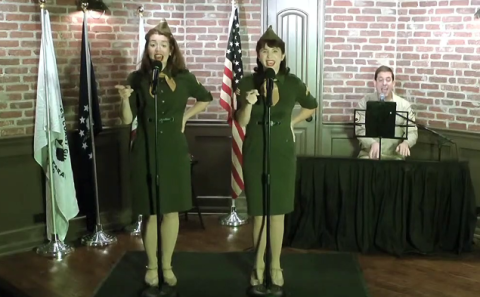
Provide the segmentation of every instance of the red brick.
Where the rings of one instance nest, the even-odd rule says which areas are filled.
[[[345,122],[351,120],[352,109],[365,94],[373,91],[373,72],[383,61],[396,69],[397,93],[414,102],[418,119],[436,127],[474,131],[480,131],[480,113],[476,102],[480,101],[478,82],[480,75],[480,24],[471,18],[480,0],[424,1],[402,1],[396,15],[394,10],[397,5],[395,1],[370,1],[331,0],[326,2],[325,13],[326,27],[324,45],[323,100],[327,115],[322,118],[327,122]],[[158,23],[160,17],[166,17],[188,61],[188,66],[217,98],[220,90],[230,5],[226,2],[197,1],[187,5],[185,0],[170,0],[157,3],[143,0],[146,10],[147,30]],[[133,64],[136,53],[138,22],[135,11],[139,3],[112,3],[108,18],[89,19],[92,52],[97,78],[101,87],[100,93],[105,123],[114,125],[118,124],[116,92],[110,87],[125,79],[127,74],[135,68]],[[11,75],[0,84],[0,91],[7,93],[7,100],[29,100],[34,103],[38,60],[38,44],[40,30],[37,4],[26,0],[11,4],[1,4],[0,9],[6,12],[0,20],[0,53],[8,57],[1,59],[0,63],[6,66],[1,73]],[[58,0],[51,16],[60,78],[66,106],[76,111],[80,38],[82,16],[74,14],[68,15],[72,1]],[[261,34],[261,0],[243,1],[240,14],[242,30],[250,35],[244,37],[244,68],[249,71],[255,66],[255,42]],[[23,129],[0,131],[0,136],[32,132],[34,106],[24,105],[25,112],[17,121]],[[215,102],[201,117],[206,119],[225,120],[226,115]],[[70,115],[67,124],[69,128],[75,128],[76,116]],[[453,112],[461,112],[457,119],[453,118]],[[466,124],[473,117],[476,125]],[[464,122],[457,126],[448,121]],[[410,20],[415,25],[411,29]]]

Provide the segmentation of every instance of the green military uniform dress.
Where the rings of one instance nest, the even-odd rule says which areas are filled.
[[[160,78],[157,89],[158,103],[158,165],[160,196],[160,206],[161,214],[186,211],[192,208],[190,159],[188,145],[185,135],[181,132],[183,119],[188,99],[192,97],[199,101],[212,101],[212,95],[199,83],[194,75],[186,69],[173,77],[167,71],[166,75],[174,80],[176,85],[175,90],[170,88],[165,78]],[[129,84],[134,90],[130,97],[130,102],[133,118],[138,117],[138,125],[135,139],[131,151],[131,176],[133,199],[133,214],[140,214],[147,215],[156,213],[155,182],[155,101],[150,92],[150,76],[145,76],[137,72],[133,72],[128,79]],[[153,177],[151,185],[148,178],[149,174]]]
[[[291,129],[292,113],[295,104],[299,103],[303,108],[314,109],[319,105],[316,100],[310,93],[307,87],[299,78],[292,74],[278,73],[275,79],[275,84],[278,89],[279,101],[271,107],[271,119],[272,123],[271,130],[270,173],[270,215],[277,215],[286,214],[293,211],[294,203],[296,164],[296,155],[293,134]],[[252,106],[251,117],[247,126],[242,150],[243,154],[243,174],[249,215],[260,216],[264,215],[263,200],[263,185],[262,181],[264,152],[264,128],[263,124],[265,111],[264,99],[265,99],[263,90],[259,90],[258,102]],[[255,89],[255,80],[259,74],[255,73],[242,78],[237,87],[238,105],[237,109],[248,103],[246,99],[248,91]],[[273,32],[271,25],[260,39],[268,40],[282,40]]]
[[[271,120],[273,124],[271,128],[271,143],[270,162],[271,190],[270,215],[286,214],[293,211],[294,201],[296,166],[296,155],[293,135],[291,130],[292,112],[296,102],[306,109],[315,109],[318,105],[316,99],[311,95],[306,86],[299,78],[292,74],[280,74],[276,76],[279,95],[279,100],[277,104],[271,107]],[[256,216],[263,216],[263,186],[262,182],[264,151],[264,129],[262,124],[265,108],[262,100],[265,100],[263,96],[258,96],[258,104],[253,104],[250,121],[246,128],[246,132],[242,150],[243,154],[243,174],[249,215]],[[239,100],[238,105],[247,104],[246,93],[254,88],[254,74],[246,76],[238,84]]]

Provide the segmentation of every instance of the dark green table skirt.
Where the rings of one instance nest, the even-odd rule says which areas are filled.
[[[296,248],[324,248],[345,251],[375,252],[381,251],[397,255],[408,253],[464,252],[471,250],[476,221],[476,211],[475,198],[468,163],[455,161],[432,162],[426,161],[381,161],[319,157],[298,157],[295,210],[286,217],[285,245]]]

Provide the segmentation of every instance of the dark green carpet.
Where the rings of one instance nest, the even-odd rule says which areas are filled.
[[[368,292],[358,263],[354,255],[346,253],[328,253],[324,254],[282,254],[282,264],[284,271],[285,284],[284,288],[288,297],[370,297]],[[181,297],[246,297],[245,292],[249,284],[249,278],[253,260],[253,253],[196,253],[178,252],[174,254],[173,263],[175,273],[179,281],[177,286]],[[145,271],[146,255],[142,252],[129,252],[123,256],[97,291],[94,297],[137,297],[144,287],[143,279]]]

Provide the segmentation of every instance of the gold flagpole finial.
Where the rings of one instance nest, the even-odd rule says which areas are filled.
[[[46,5],[46,0],[39,0],[41,10],[42,9],[44,9]]]
[[[81,7],[84,12],[86,12],[88,8],[88,2],[82,2]]]
[[[138,12],[139,16],[143,16],[144,10],[144,6],[143,5],[138,7]]]

